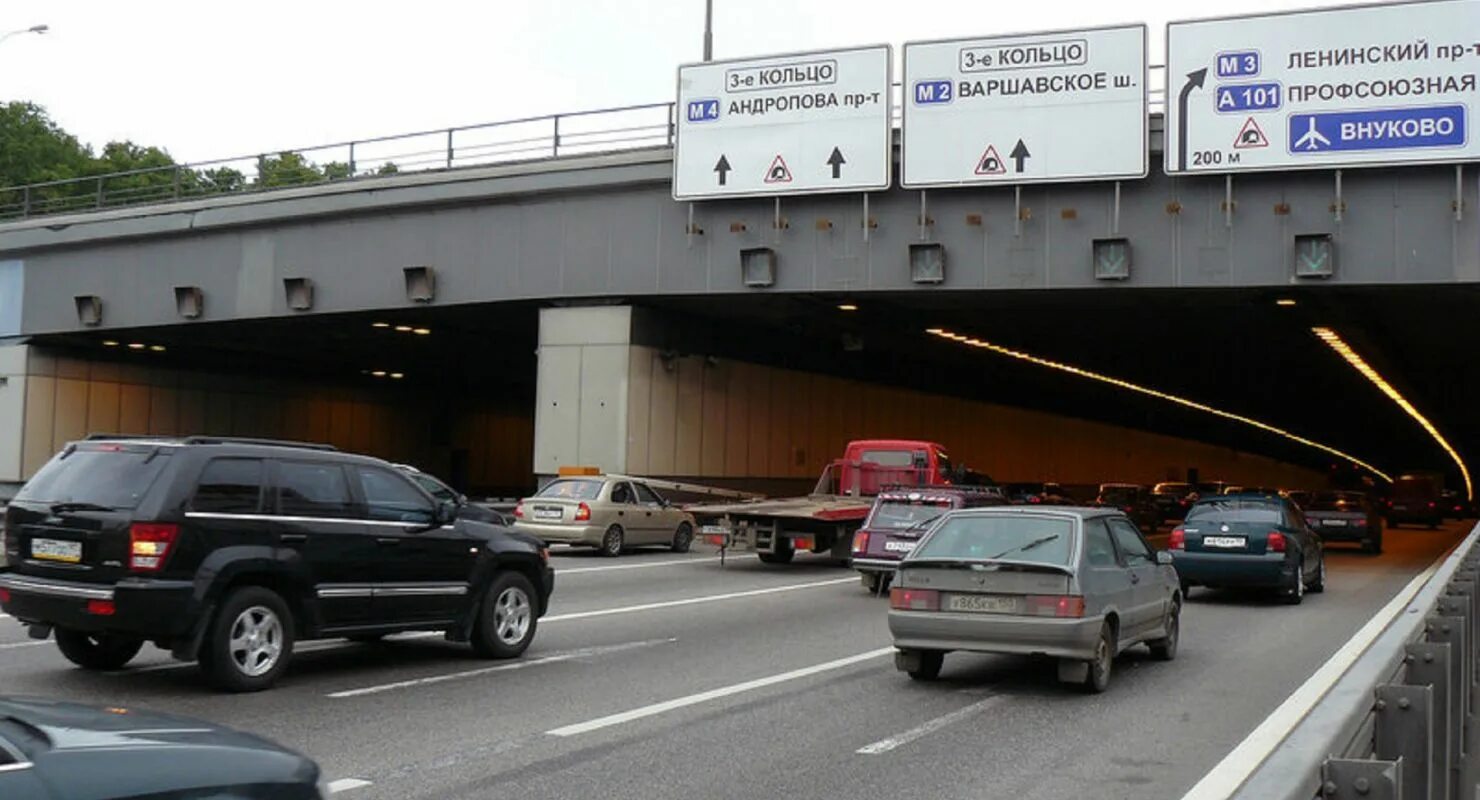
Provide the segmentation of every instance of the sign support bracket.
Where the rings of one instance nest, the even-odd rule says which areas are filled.
[[[1014,187],[1015,193],[1014,233],[1015,238],[1020,238],[1022,233],[1022,196],[1021,198],[1022,190],[1021,184]]]
[[[919,224],[919,238],[922,242],[926,241],[928,237],[927,232],[928,217],[927,216],[927,193],[924,189],[920,191]]]
[[[863,216],[862,225],[863,231],[862,238],[864,243],[868,243],[870,236],[870,200],[869,195],[866,191],[863,195]]]
[[[1462,221],[1464,200],[1463,197],[1463,165],[1458,163],[1455,167],[1455,194],[1453,206],[1454,206],[1454,219],[1457,223]]]
[[[1233,175],[1230,173],[1225,175],[1225,197],[1224,201],[1225,221],[1225,226],[1231,229],[1233,225],[1234,202],[1233,195]]]
[[[1335,200],[1333,208],[1334,218],[1335,223],[1341,224],[1345,207],[1343,193],[1343,172],[1339,169],[1335,171]]]
[[[695,213],[695,203],[687,203],[688,207],[688,220],[686,228],[687,241],[686,244],[691,248],[693,243],[693,238],[696,232]]]
[[[1114,181],[1114,198],[1112,210],[1111,232],[1112,236],[1118,236],[1120,231],[1121,202],[1122,188],[1121,181]]]
[[[781,239],[782,220],[781,213],[781,197],[778,195],[775,199],[774,204],[773,227],[773,238],[775,243],[779,244]]]

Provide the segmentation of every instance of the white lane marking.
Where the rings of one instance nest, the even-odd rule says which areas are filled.
[[[28,647],[41,646],[50,643],[46,641],[26,641],[16,643],[0,644],[0,650],[4,650]]]
[[[355,778],[344,778],[329,782],[326,787],[330,794],[335,794],[372,785],[371,781]]]
[[[797,584],[792,584],[728,593],[695,597],[612,608],[562,614],[549,616],[542,619],[542,623],[558,622],[698,604],[821,587],[846,583],[858,583],[857,577],[849,577]]]
[[[579,723],[556,728],[546,732],[549,736],[568,737],[583,734],[661,714],[674,710],[723,698],[843,668],[881,657],[894,652],[895,648],[891,646],[877,649],[776,675],[752,680],[682,697]]]
[[[943,728],[965,719],[1003,701],[1003,696],[993,696],[931,720],[897,735],[885,738],[856,750],[857,754],[872,755],[883,754],[922,738]]]
[[[510,671],[649,647],[676,642],[676,637],[585,648],[563,652],[559,652],[535,658],[488,667],[443,674],[329,693],[325,697],[338,699],[376,694],[393,690],[410,688],[475,677],[499,672]]]
[[[555,570],[557,576],[599,572],[679,566],[695,564],[716,562],[721,561],[720,557],[709,557],[628,564],[560,569]],[[730,557],[734,560],[739,557]]]
[[[1313,674],[1223,759],[1183,796],[1181,800],[1225,800],[1236,791],[1346,672],[1357,659],[1406,607],[1413,597],[1448,557],[1446,552],[1406,585]]]

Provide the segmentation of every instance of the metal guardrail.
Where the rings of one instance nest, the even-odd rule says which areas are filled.
[[[1341,798],[1357,800],[1467,800],[1477,797],[1474,726],[1477,699],[1477,637],[1480,625],[1480,529],[1478,524],[1332,687],[1231,796],[1236,800],[1302,800]]]
[[[246,156],[104,174],[0,188],[0,221],[23,219],[258,192],[401,173],[446,170],[495,164],[527,162],[674,145],[676,103],[668,102],[542,116],[364,139]],[[1165,109],[1165,67],[1154,64],[1150,69],[1152,88],[1148,91],[1152,113]],[[902,84],[894,83],[894,124],[897,129],[902,115]]]

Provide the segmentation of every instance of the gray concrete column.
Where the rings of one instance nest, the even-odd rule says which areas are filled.
[[[618,473],[627,468],[628,388],[632,341],[632,308],[627,306],[547,308],[540,311],[534,443],[534,473],[541,477],[556,474],[561,466],[589,466]]]
[[[22,450],[24,438],[25,421],[26,373],[29,347],[22,345],[0,346],[0,498],[8,497],[11,492],[6,489],[5,484],[16,484],[22,481]]]

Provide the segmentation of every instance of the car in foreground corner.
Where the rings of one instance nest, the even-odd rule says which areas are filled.
[[[945,654],[955,651],[1053,657],[1058,659],[1058,678],[1093,692],[1102,692],[1109,686],[1115,656],[1134,645],[1146,643],[1156,658],[1169,661],[1176,656],[1180,634],[1181,590],[1168,554],[1154,552],[1133,523],[1119,511],[1095,508],[1026,508],[1020,506],[953,511],[943,516],[899,567],[890,597],[889,626],[896,649],[896,667],[917,680],[933,680],[940,675]]]
[[[322,800],[328,791],[320,786],[320,769],[312,760],[256,736],[198,720],[115,707],[103,709],[42,699],[0,697],[0,797],[9,800],[110,800],[226,798],[233,800]]]
[[[1186,597],[1192,586],[1222,588],[1266,588],[1276,590],[1288,604],[1300,604],[1306,592],[1324,592],[1326,574],[1322,541],[1308,526],[1300,510],[1286,498],[1264,495],[1224,495],[1201,500],[1192,507],[1182,525],[1172,531],[1167,542]]]

